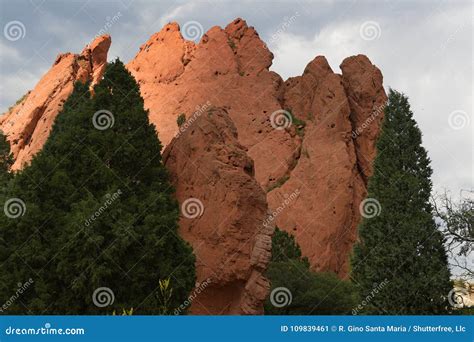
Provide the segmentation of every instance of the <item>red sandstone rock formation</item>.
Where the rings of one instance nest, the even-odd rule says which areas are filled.
[[[15,157],[14,170],[18,170],[26,163],[41,149],[47,138],[57,115],[61,109],[63,104],[72,92],[74,82],[79,80],[83,82],[90,81],[92,85],[99,81],[103,74],[107,60],[107,53],[111,43],[111,36],[105,35],[97,38],[79,54],[66,53],[58,55],[52,67],[41,79],[32,91],[30,91],[6,113],[0,117],[0,129],[7,135],[13,153]]]
[[[176,195],[179,202],[184,203],[191,198],[189,207],[183,206],[179,233],[183,238],[191,243],[197,258],[197,283],[211,283],[197,297],[193,302],[191,312],[195,314],[263,314],[262,303],[268,293],[269,285],[263,274],[271,257],[271,238],[273,227],[264,225],[268,210],[265,193],[254,178],[254,164],[237,138],[237,130],[224,109],[210,108],[201,113],[177,138],[173,139],[164,152],[164,162],[169,171],[176,189]],[[195,207],[196,211],[190,209],[194,200],[199,207]]]
[[[269,206],[275,213],[292,193],[299,193],[275,218],[276,224],[294,235],[314,269],[335,271],[344,277],[348,269],[348,257],[356,236],[356,226],[360,219],[359,204],[365,196],[367,178],[371,173],[371,163],[375,155],[375,144],[383,114],[381,109],[386,100],[380,71],[363,55],[348,58],[341,64],[342,76],[334,73],[324,57],[319,56],[309,63],[302,76],[291,78],[285,82],[275,73],[269,70],[273,56],[254,30],[241,19],[236,19],[224,29],[213,27],[202,38],[199,44],[184,40],[176,23],[167,25],[144,44],[134,59],[127,66],[139,83],[146,107],[150,110],[150,120],[156,125],[160,139],[166,145],[178,131],[176,117],[182,113],[191,118],[196,107],[207,103],[226,108],[238,131],[239,140],[248,150],[248,155],[254,160],[256,177],[263,188],[272,190],[267,194]],[[277,110],[290,110],[296,118],[307,123],[305,128],[298,128],[296,123],[287,129],[277,131],[271,124],[270,115]]]
[[[205,211],[202,217],[196,220],[181,219],[180,233],[195,247],[198,281],[202,282],[211,276],[211,283],[193,305],[192,311],[198,313],[260,313],[268,285],[262,275],[268,261],[269,233],[260,231],[266,207],[262,192],[255,184],[250,167],[253,159],[256,180],[267,194],[268,207],[273,214],[265,220],[293,234],[315,270],[331,270],[344,277],[348,270],[348,257],[356,237],[356,227],[360,219],[359,204],[366,194],[367,179],[372,173],[372,163],[386,99],[380,71],[363,55],[346,58],[341,65],[342,75],[333,72],[324,57],[319,56],[309,63],[302,75],[283,81],[279,75],[269,70],[273,57],[254,29],[240,19],[236,19],[225,28],[213,27],[202,38],[199,44],[184,40],[176,23],[169,24],[143,44],[136,56],[127,66],[138,82],[152,123],[156,126],[160,140],[166,147],[166,164],[172,174],[180,204],[188,197],[195,197],[204,201]],[[96,82],[102,75],[110,37],[100,37],[79,55],[60,55],[52,68],[23,100],[0,119],[0,127],[8,136],[16,160],[14,168],[19,169],[41,148],[63,103],[72,90],[74,80]],[[294,123],[283,129],[275,129],[274,111],[291,111]],[[188,120],[182,133],[178,128],[177,117],[184,113]],[[214,117],[206,114],[211,106],[216,108]]]

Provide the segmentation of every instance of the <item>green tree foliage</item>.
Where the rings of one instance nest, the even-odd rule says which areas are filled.
[[[161,145],[144,109],[137,84],[121,62],[117,60],[108,66],[102,81],[94,87],[94,97],[90,95],[87,84],[78,83],[57,118],[48,141],[29,166],[16,176],[11,193],[26,203],[26,212],[18,219],[0,216],[0,301],[4,302],[14,294],[18,283],[32,278],[34,282],[8,309],[6,313],[65,314],[111,314],[115,309],[118,313],[124,308],[133,308],[139,314],[157,313],[159,305],[156,293],[160,279],[173,278],[173,294],[167,304],[171,309],[180,305],[187,297],[195,282],[194,256],[191,247],[177,235],[178,205],[174,199],[167,172],[161,160]],[[107,299],[108,306],[101,307],[104,298],[94,298],[93,293],[100,287],[109,288],[113,293],[113,300]]]
[[[360,286],[361,298],[367,298],[373,291],[374,284],[379,284],[387,280],[386,284],[364,309],[366,313],[409,314],[444,314],[448,305],[446,298],[451,288],[446,252],[443,245],[444,239],[434,222],[430,200],[430,194],[432,186],[430,179],[432,172],[426,150],[422,147],[421,133],[413,117],[407,97],[396,91],[390,90],[388,103],[385,109],[385,118],[383,123],[382,132],[377,144],[378,153],[374,163],[374,173],[369,182],[368,197],[375,199],[380,203],[381,210],[378,216],[364,219],[359,227],[360,242],[355,246],[352,260],[353,278]]]
[[[3,197],[6,192],[6,187],[7,189],[8,182],[11,178],[10,168],[13,163],[13,156],[10,150],[10,145],[2,131],[0,129],[0,199],[3,204]]]
[[[270,315],[322,315],[349,314],[353,307],[357,306],[357,291],[351,282],[339,279],[334,273],[324,272],[310,272],[308,259],[302,257],[300,248],[295,241],[293,236],[277,228],[272,239],[272,260],[267,271],[267,276],[271,282],[271,292],[265,303],[265,314]],[[286,297],[279,301],[278,295]],[[289,304],[280,306],[284,302]],[[291,296],[291,302],[287,299]],[[278,288],[287,289],[283,291]]]
[[[184,113],[181,113],[177,118],[177,123],[178,127],[181,127],[186,121],[186,117]]]

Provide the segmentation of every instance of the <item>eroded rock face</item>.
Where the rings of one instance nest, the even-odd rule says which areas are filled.
[[[379,133],[386,99],[380,71],[363,55],[348,57],[341,65],[342,74],[335,74],[324,57],[319,56],[309,63],[302,75],[283,81],[279,75],[269,70],[273,56],[254,29],[241,19],[236,19],[225,28],[212,27],[197,44],[184,40],[176,23],[169,24],[147,41],[127,67],[137,80],[151,121],[156,127],[159,138],[166,148],[165,157],[181,205],[187,198],[197,198],[204,204],[204,213],[197,219],[181,218],[180,234],[193,245],[197,257],[198,287],[207,280],[212,281],[193,303],[192,313],[261,313],[263,300],[268,290],[268,282],[262,275],[268,261],[271,231],[262,230],[262,222],[278,226],[294,235],[314,270],[333,271],[344,277],[348,273],[349,255],[356,237],[356,228],[360,219],[359,204],[366,195],[367,178],[372,174],[372,162],[376,154],[375,143]],[[94,42],[79,55],[61,54],[51,69],[28,96],[0,119],[0,126],[9,137],[16,160],[14,168],[18,169],[40,149],[62,104],[70,93],[75,80],[96,82],[102,75],[110,38],[106,37]],[[287,127],[278,127],[278,118],[288,120],[288,113],[283,111],[291,111],[292,124]],[[176,119],[183,114],[189,121],[179,129]]]
[[[57,115],[68,97],[72,93],[74,82],[79,81],[83,82],[90,81],[92,86],[102,77],[107,61],[107,52],[111,43],[111,36],[105,35],[97,38],[79,54],[66,53],[58,55],[52,67],[41,79],[32,91],[30,91],[6,113],[0,117],[0,129],[6,134],[11,146],[11,150],[15,158],[13,169],[18,170],[26,163],[30,162],[32,157],[41,149],[47,138]]]
[[[271,257],[271,237],[274,227],[264,224],[268,209],[265,194],[254,177],[254,164],[237,138],[237,130],[224,109],[211,107],[200,114],[177,138],[173,139],[164,151],[164,162],[170,172],[178,201],[182,203],[179,233],[183,238],[191,243],[196,257],[197,284],[208,284],[193,301],[191,312],[195,314],[263,314],[262,304],[268,293],[269,285],[263,274]]]
[[[192,118],[195,107],[208,103],[225,108],[237,128],[240,143],[248,149],[248,155],[254,160],[256,179],[268,193],[268,203],[273,212],[278,212],[273,221],[281,228],[295,235],[304,255],[308,257],[314,270],[333,271],[344,277],[348,270],[348,257],[356,237],[356,227],[360,219],[359,205],[366,194],[366,182],[372,171],[372,161],[375,156],[375,143],[383,116],[383,106],[386,100],[381,72],[363,55],[349,57],[341,64],[342,76],[333,72],[324,57],[319,56],[309,63],[302,76],[291,78],[285,82],[274,72],[269,71],[273,56],[253,28],[247,26],[244,20],[236,19],[224,29],[213,27],[202,38],[198,45],[184,40],[176,23],[165,26],[162,31],[152,36],[127,66],[139,83],[146,107],[150,110],[150,120],[156,125],[160,139],[166,145],[178,131],[176,120],[180,113]],[[286,129],[275,129],[270,116],[277,110],[289,110],[298,120]]]

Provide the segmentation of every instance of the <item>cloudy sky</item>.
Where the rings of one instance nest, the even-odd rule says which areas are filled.
[[[257,30],[275,56],[272,68],[284,78],[301,74],[306,64],[317,55],[325,55],[335,71],[340,72],[339,65],[346,56],[364,53],[383,71],[385,88],[393,87],[409,96],[415,116],[424,135],[424,142],[433,162],[435,191],[449,190],[457,197],[461,190],[473,190],[473,47],[473,14],[471,1],[406,1],[390,0],[366,1],[358,0],[336,1],[325,0],[251,1],[159,1],[119,0],[88,1],[0,0],[1,25],[3,32],[0,42],[0,113],[4,111],[33,86],[51,66],[57,54],[63,52],[78,52],[99,33],[105,31],[113,36],[109,59],[113,59],[117,56],[126,62],[135,56],[140,45],[169,21],[176,21],[182,25],[194,21],[206,31],[214,25],[224,26],[235,18],[242,17]]]

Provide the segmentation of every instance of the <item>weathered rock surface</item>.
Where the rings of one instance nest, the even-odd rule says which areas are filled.
[[[283,81],[279,75],[269,70],[273,56],[256,32],[241,19],[236,19],[225,28],[212,27],[197,44],[183,39],[178,23],[170,23],[148,40],[127,67],[137,80],[152,122],[166,150],[166,165],[170,169],[180,203],[191,197],[202,200],[205,209],[202,217],[192,220],[182,217],[180,234],[194,246],[197,257],[198,283],[211,277],[211,285],[193,302],[192,313],[259,313],[269,285],[262,275],[268,261],[269,232],[260,230],[261,221],[270,222],[293,234],[315,270],[333,271],[342,276],[347,276],[349,255],[356,237],[356,228],[360,219],[359,204],[366,195],[367,178],[372,174],[372,163],[386,99],[380,71],[363,55],[348,57],[341,65],[342,74],[334,73],[324,57],[319,56],[309,63],[302,75]],[[19,169],[41,148],[63,103],[72,90],[74,80],[98,80],[102,75],[110,37],[101,37],[79,55],[61,54],[51,69],[25,98],[0,119],[0,128],[8,135],[16,160],[14,168]],[[275,127],[279,120],[290,118],[293,123],[287,127]],[[179,130],[177,119],[183,113],[189,121]],[[272,216],[265,219],[267,204]],[[211,106],[215,114],[207,115]]]
[[[263,224],[268,212],[265,194],[254,177],[254,163],[248,156],[244,147],[238,142],[236,129],[225,110],[220,108],[210,108],[199,114],[179,136],[171,141],[164,153],[164,162],[170,173],[175,187],[178,201],[183,204],[179,231],[180,235],[192,244],[196,258],[197,284],[210,283],[194,300],[190,311],[195,314],[263,314],[262,303],[268,293],[269,285],[263,274],[271,257],[271,236],[274,228]]]
[[[254,160],[256,177],[261,186],[268,191],[268,206],[275,212],[291,194],[299,193],[274,219],[277,225],[295,235],[305,255],[309,258],[313,269],[335,271],[343,277],[348,270],[348,257],[356,236],[356,227],[360,218],[359,205],[366,194],[366,182],[372,171],[371,164],[375,154],[375,144],[383,114],[382,109],[386,99],[380,71],[363,55],[349,57],[341,64],[342,76],[334,73],[323,56],[319,56],[309,63],[302,76],[291,78],[285,82],[275,73],[269,70],[273,57],[253,28],[247,26],[244,20],[236,19],[224,29],[213,27],[202,38],[199,44],[184,40],[176,23],[167,25],[144,45],[128,67],[139,83],[146,107],[150,110],[150,120],[156,125],[160,139],[166,145],[178,130],[176,119],[182,112],[189,118],[197,107],[207,103],[226,108],[237,129],[240,141],[248,150],[248,155]],[[305,122],[304,130],[299,120],[286,129],[277,130],[272,126],[271,114],[278,110],[290,110],[294,117]]]
[[[75,81],[91,81],[92,86],[102,77],[107,61],[107,52],[111,43],[111,36],[105,35],[97,38],[79,54],[66,53],[58,55],[51,69],[45,74],[32,91],[30,91],[6,113],[0,117],[0,128],[8,137],[15,160],[13,169],[18,170],[26,163],[30,162],[31,158],[41,149],[47,138],[57,115],[61,109],[63,104],[72,92]]]

